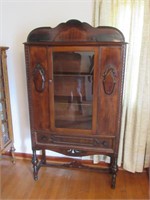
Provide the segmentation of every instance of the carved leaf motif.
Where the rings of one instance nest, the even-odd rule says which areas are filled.
[[[110,67],[112,68],[108,68],[103,75],[103,85],[104,91],[107,95],[111,95],[113,92],[115,87],[116,81],[116,76],[114,68]]]
[[[43,68],[40,64],[37,64],[34,69],[33,74],[33,79],[35,88],[37,92],[43,92],[43,91],[45,87],[45,72]]]

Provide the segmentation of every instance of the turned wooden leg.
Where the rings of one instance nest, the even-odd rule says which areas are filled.
[[[111,186],[114,190],[115,189],[116,183],[116,178],[118,169],[117,162],[117,157],[115,154],[113,157],[112,155],[111,162],[111,167],[112,179]]]
[[[38,181],[38,160],[36,154],[36,150],[33,150],[32,165],[33,163],[33,172],[35,182],[37,179]]]
[[[14,165],[16,161],[15,160],[15,156],[14,155],[15,149],[13,145],[10,150],[12,158],[12,162]]]
[[[45,149],[43,149],[42,152],[42,157],[41,162],[42,164],[46,164],[46,158]]]

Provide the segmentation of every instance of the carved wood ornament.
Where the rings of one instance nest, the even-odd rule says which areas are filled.
[[[45,72],[43,67],[38,63],[35,67],[33,73],[33,80],[35,88],[37,92],[43,92],[43,91],[45,87]]]
[[[109,66],[106,70],[103,75],[103,86],[105,94],[110,95],[112,94],[115,88],[116,82],[116,71],[114,67]]]

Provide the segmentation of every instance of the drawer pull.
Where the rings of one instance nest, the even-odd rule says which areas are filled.
[[[103,140],[102,144],[105,148],[106,147],[108,146],[108,142],[104,141]]]
[[[46,136],[43,136],[42,135],[41,140],[45,142],[49,140],[48,139]]]

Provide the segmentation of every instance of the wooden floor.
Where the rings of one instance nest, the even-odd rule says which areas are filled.
[[[32,166],[30,161],[24,160],[17,160],[15,166],[8,160],[0,160],[1,172],[1,199],[149,199],[149,184],[147,172],[134,174],[120,170],[118,173],[116,189],[114,190],[110,188],[111,176],[106,173],[100,173],[91,171],[75,169],[66,169],[50,167],[44,167],[40,169],[39,174],[39,180],[34,182],[32,175]]]

